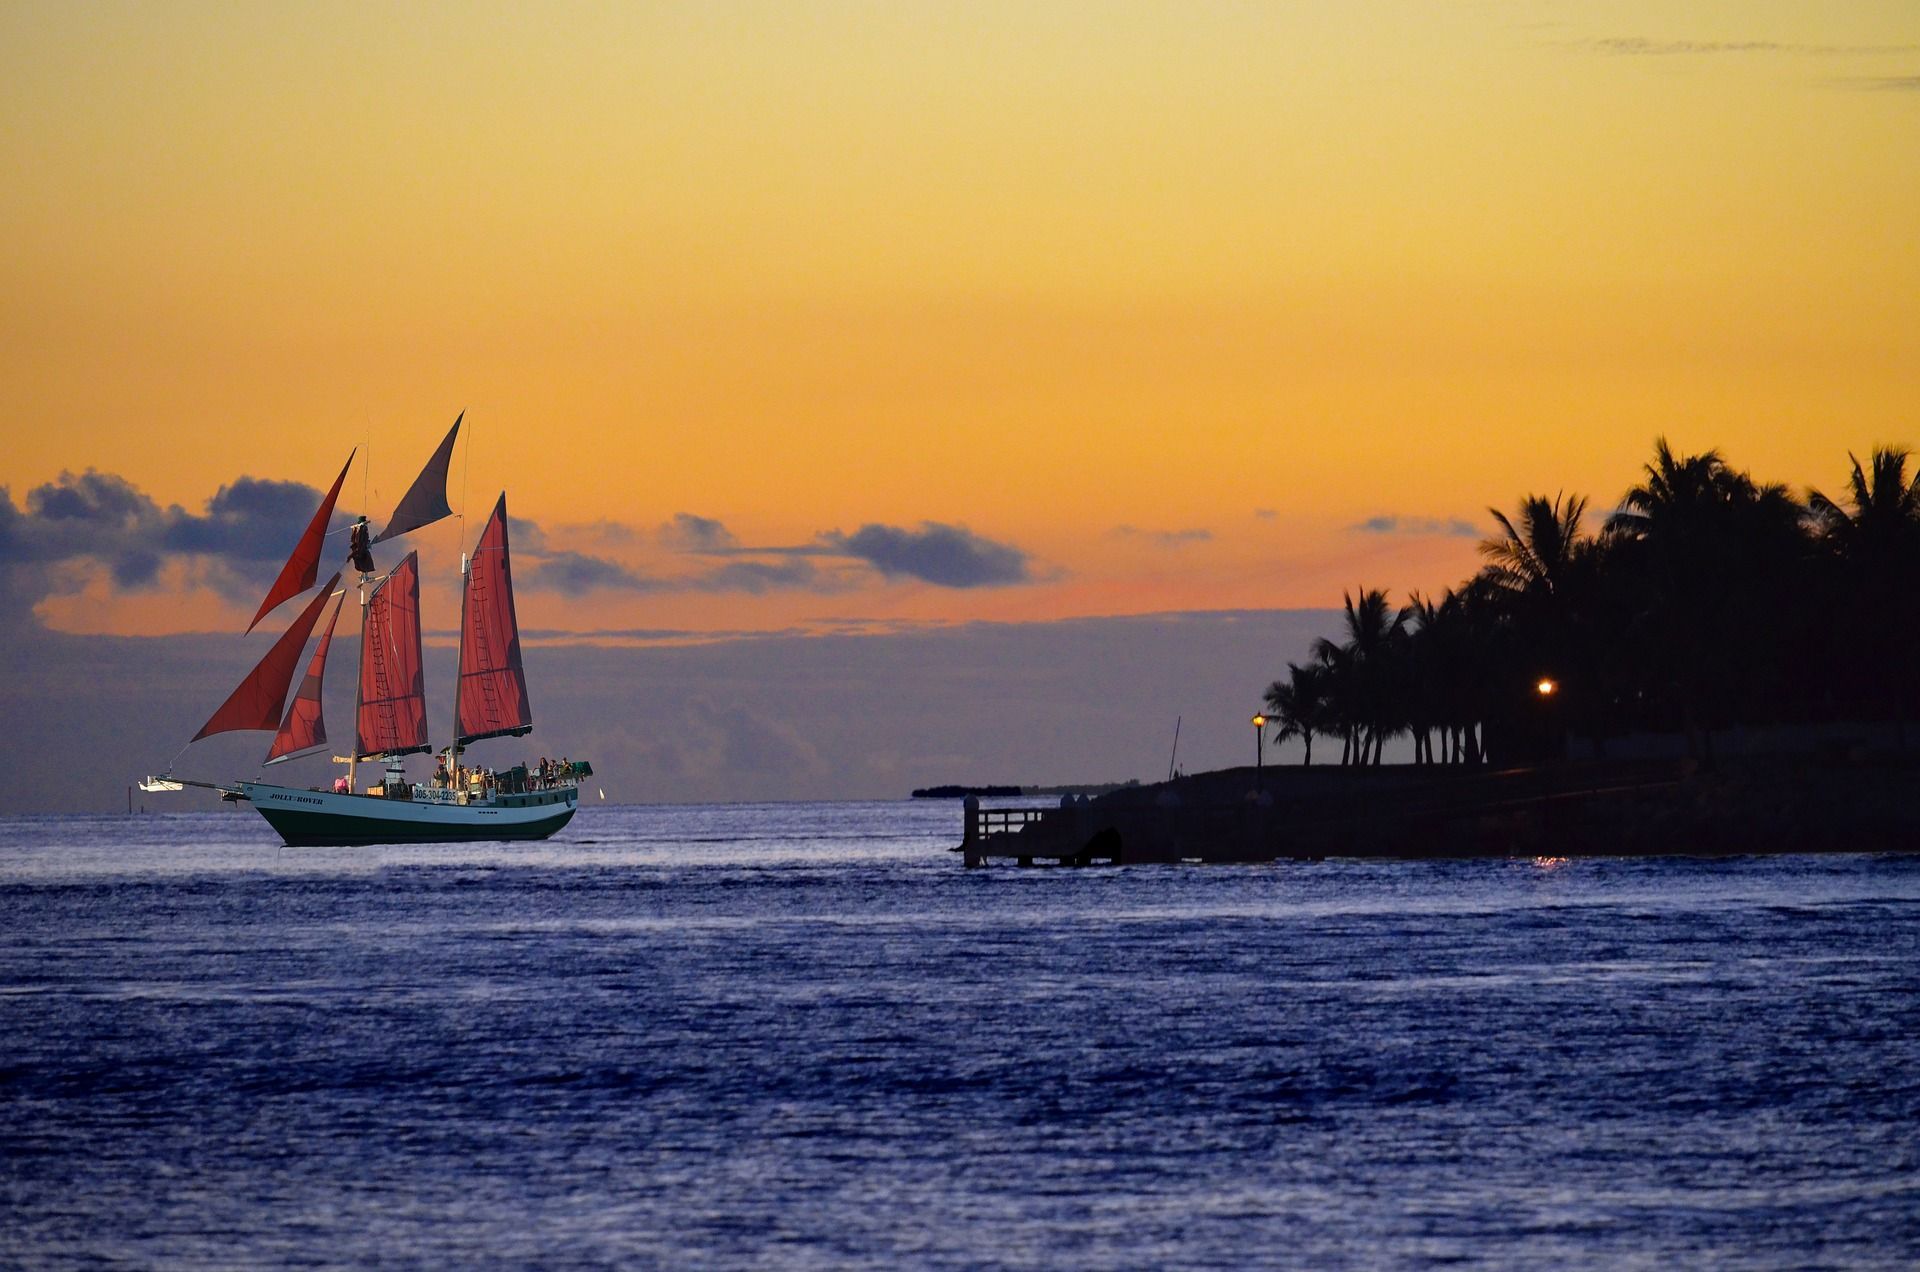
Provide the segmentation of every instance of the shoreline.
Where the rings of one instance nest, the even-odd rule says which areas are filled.
[[[1742,757],[1707,768],[1688,761],[1572,761],[1496,770],[1426,766],[1238,768],[1191,775],[1042,810],[996,810],[968,800],[960,846],[969,866],[1003,858],[1023,863],[1214,863],[1328,859],[1446,860],[1500,858],[1790,855],[1798,853],[1920,853],[1920,754],[1861,757],[1797,756]]]

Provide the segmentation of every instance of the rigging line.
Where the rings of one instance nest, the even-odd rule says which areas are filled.
[[[474,426],[469,426],[468,436],[465,440],[465,448],[463,452],[463,478],[461,511],[462,529],[468,504],[471,455],[474,431]]]

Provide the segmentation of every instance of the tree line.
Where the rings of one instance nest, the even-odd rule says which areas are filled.
[[[1920,700],[1920,479],[1905,448],[1876,448],[1864,464],[1853,457],[1848,489],[1835,499],[1810,488],[1803,498],[1731,467],[1716,450],[1680,456],[1661,438],[1642,478],[1596,526],[1582,495],[1527,496],[1512,515],[1490,508],[1498,533],[1479,544],[1486,565],[1459,586],[1395,606],[1385,590],[1363,588],[1344,594],[1344,637],[1321,639],[1264,694],[1277,740],[1301,739],[1311,764],[1315,739],[1339,744],[1342,764],[1378,764],[1387,739],[1410,734],[1417,764],[1505,762],[1551,757],[1569,736],[1585,738],[1603,755],[1608,739],[1636,732],[1684,734],[1690,755],[1711,760],[1713,732],[1728,727],[1850,721],[1894,722],[1903,749]]]

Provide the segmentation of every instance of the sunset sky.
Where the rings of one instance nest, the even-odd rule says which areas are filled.
[[[382,517],[458,411],[471,425],[453,490],[479,517],[502,486],[525,523],[522,622],[555,631],[755,632],[1337,604],[1342,586],[1434,589],[1471,573],[1487,506],[1565,488],[1610,505],[1663,434],[1778,481],[1840,486],[1848,450],[1920,437],[1920,9],[1906,0],[1863,4],[1130,3],[459,5],[33,4],[0,6],[1,481],[23,526],[90,468],[141,503],[126,526],[215,523],[209,499],[244,478],[325,487],[354,445],[363,448],[342,507]],[[196,555],[182,530],[153,564],[40,548],[39,619],[60,631],[136,634],[242,628],[271,569],[226,546]],[[420,538],[443,563],[460,533],[450,524]]]

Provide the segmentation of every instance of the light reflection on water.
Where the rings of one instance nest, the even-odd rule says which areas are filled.
[[[1920,1239],[1920,860],[1902,857],[1287,863],[1258,867],[963,871],[953,803],[586,808],[561,838],[538,845],[282,850],[252,814],[0,820],[0,1264],[533,1263],[1013,1267],[1394,1263],[1912,1266]]]

